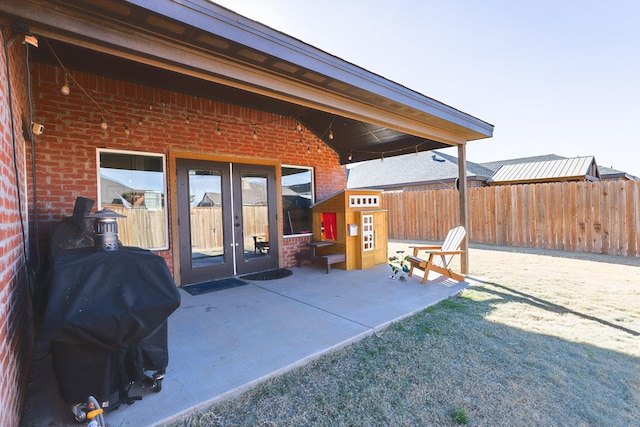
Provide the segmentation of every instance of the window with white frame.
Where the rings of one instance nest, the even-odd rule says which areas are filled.
[[[368,214],[366,215],[362,215],[362,251],[370,251],[374,249],[374,232],[373,215]]]
[[[294,166],[282,165],[281,170],[282,204],[283,214],[283,235],[307,234],[312,232],[311,225],[311,210],[310,208],[314,201],[313,172],[313,168],[309,167]]]
[[[124,246],[134,246],[152,250],[168,249],[168,222],[166,204],[166,181],[165,156],[161,154],[98,149],[97,153],[98,171],[98,209],[108,208],[127,217],[118,220],[118,237]]]
[[[349,207],[375,207],[379,206],[379,197],[376,195],[349,195]]]

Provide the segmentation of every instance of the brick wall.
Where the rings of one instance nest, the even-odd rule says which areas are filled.
[[[40,243],[46,248],[47,231],[51,224],[72,214],[75,197],[82,196],[97,200],[96,148],[120,149],[167,154],[171,151],[177,151],[238,158],[251,162],[255,159],[278,161],[284,164],[313,167],[315,171],[316,198],[320,200],[346,187],[346,170],[339,163],[339,156],[307,130],[295,132],[295,119],[191,96],[173,93],[153,88],[80,73],[71,74],[94,99],[89,99],[79,88],[71,84],[71,95],[63,96],[59,91],[65,79],[61,69],[46,65],[37,65],[32,70],[35,115],[33,120],[45,124],[45,132],[38,137],[35,153],[38,209],[37,218],[41,227]],[[172,255],[170,250],[159,252],[172,267]],[[106,132],[99,127],[103,115],[109,126]],[[282,245],[285,252],[290,250],[290,244],[286,239]],[[290,257],[286,254],[283,265],[290,265]],[[124,131],[125,124],[130,128],[128,136]],[[218,125],[222,135],[215,135]],[[253,140],[254,128],[259,137]],[[171,204],[171,193],[167,202]]]
[[[287,267],[295,266],[296,262],[295,255],[297,252],[309,250],[306,244],[312,240],[312,236],[296,236],[294,237],[288,237],[284,239],[282,251],[282,264]]]
[[[22,121],[29,117],[28,112],[26,76],[26,47],[17,40],[8,49],[11,83],[8,82],[6,67],[7,63],[4,48],[0,56],[0,274],[1,278],[0,287],[0,426],[14,426],[18,425],[25,392],[29,357],[33,340],[30,327],[31,305],[26,271],[25,248],[22,221],[26,221],[25,154]],[[9,84],[11,85],[12,103],[14,112],[15,140],[13,138],[9,102]],[[4,46],[4,31],[2,40]]]

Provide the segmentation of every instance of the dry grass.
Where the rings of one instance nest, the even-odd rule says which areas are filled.
[[[308,365],[262,384],[238,398],[213,407],[203,414],[193,413],[176,426],[413,426],[417,425],[446,426],[467,422],[473,426],[637,426],[640,415],[640,261],[592,255],[571,257],[489,250],[472,249],[472,276],[482,277],[477,286],[348,347],[323,357]],[[391,250],[404,247],[399,243],[393,243]]]

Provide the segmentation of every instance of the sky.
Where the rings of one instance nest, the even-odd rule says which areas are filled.
[[[252,0],[215,0],[218,4],[381,76],[494,125],[494,138],[468,142],[467,160],[476,163],[549,154],[571,157],[594,155],[598,165],[612,167],[640,177],[640,1],[635,0]],[[443,151],[457,156],[456,148]]]

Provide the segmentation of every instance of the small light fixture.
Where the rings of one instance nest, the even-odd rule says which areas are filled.
[[[253,139],[256,140],[258,139],[258,135],[257,133],[256,126],[254,123]]]
[[[351,151],[348,157],[348,159],[350,162],[353,158],[352,152]]]
[[[148,109],[151,110],[153,110],[153,103],[151,100],[148,105]]]
[[[38,38],[30,34],[26,34],[24,37],[24,43],[27,44],[31,45],[36,48],[38,48]]]
[[[333,140],[334,138],[334,136],[331,129],[330,128],[328,136],[330,140]]]
[[[187,114],[185,118],[185,120],[188,124],[190,121],[190,116]]]
[[[101,121],[100,125],[103,130],[107,130],[108,126],[106,121],[103,116],[101,119]]]
[[[300,122],[298,121],[296,121],[296,126],[295,130],[299,132],[303,131],[302,130],[302,126]]]
[[[161,104],[164,108],[166,105],[166,103],[164,98],[162,99],[161,100]]]
[[[60,91],[62,95],[67,96],[70,94],[70,89],[69,87],[67,74],[65,73],[64,81],[64,85],[61,87]]]
[[[43,133],[44,129],[44,125],[43,125],[39,123],[32,123],[32,131],[34,135],[40,135]]]
[[[218,121],[217,127],[215,133],[218,136],[222,135],[221,134],[220,124]]]
[[[142,116],[140,116],[138,120],[138,125],[142,125],[143,124],[143,120],[144,120]]]
[[[130,130],[127,124],[125,124],[124,127],[124,132],[127,136],[128,135],[130,134]]]

